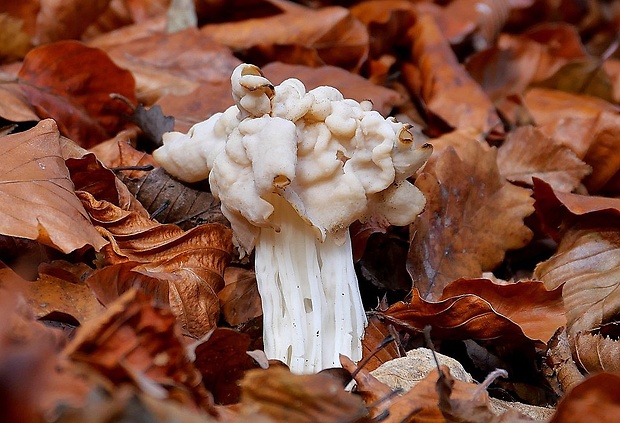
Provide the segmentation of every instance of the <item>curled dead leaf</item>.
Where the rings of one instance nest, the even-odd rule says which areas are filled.
[[[232,250],[232,236],[230,230],[222,225],[216,224],[201,225],[186,232],[174,225],[163,225],[153,221],[141,214],[123,210],[106,201],[98,201],[87,192],[80,192],[79,195],[98,230],[111,242],[103,251],[106,264],[115,264],[133,261],[140,263],[134,270],[167,282],[169,286],[169,303],[185,330],[193,336],[200,338],[216,326],[219,316],[219,301],[217,294],[224,286],[223,271],[230,259]]]

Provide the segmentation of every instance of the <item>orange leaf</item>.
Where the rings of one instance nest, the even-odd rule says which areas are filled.
[[[33,49],[26,56],[19,72],[20,84],[23,91],[40,116],[44,118],[51,117],[57,121],[62,133],[66,135],[84,147],[89,147],[108,138],[123,127],[122,114],[128,112],[127,105],[109,97],[111,93],[119,93],[135,103],[134,80],[131,73],[116,66],[104,52],[98,49],[87,47],[77,41],[62,41]]]
[[[73,190],[73,184],[69,177],[69,173],[61,156],[58,130],[54,121],[50,119],[41,122],[34,128],[25,132],[5,136],[1,138],[2,158],[0,162],[0,196],[2,206],[0,208],[0,234],[33,239],[67,253],[89,244],[99,250],[105,243],[90,222],[87,214]]]
[[[558,405],[556,412],[551,419],[549,423],[579,423],[587,419],[588,421],[607,422],[615,421],[620,415],[620,376],[616,374],[606,373],[603,373],[593,376],[576,386],[564,396]]]
[[[480,277],[483,271],[491,270],[502,261],[506,250],[524,247],[531,237],[531,233],[522,220],[533,211],[532,202],[528,190],[507,183],[499,174],[496,161],[496,150],[484,150],[478,142],[467,142],[456,151],[451,147],[437,157],[415,182],[427,199],[426,209],[411,226],[412,239],[407,265],[408,270],[422,297],[430,300],[439,298],[444,287],[451,281],[460,277]]]
[[[472,127],[485,134],[493,130],[502,131],[500,120],[491,101],[479,86],[459,63],[448,42],[444,37],[433,17],[426,14],[419,16],[410,33],[413,38],[412,55],[419,69],[421,80],[419,90],[420,95],[430,113],[439,118],[453,128],[463,128]],[[409,84],[415,87],[417,83],[410,79]]]
[[[188,231],[184,231],[175,225],[162,225],[141,214],[123,210],[108,202],[95,200],[93,196],[85,192],[78,193],[98,230],[111,242],[104,250],[106,264],[114,264],[134,261],[142,263],[133,270],[169,283],[169,302],[174,312],[181,321],[183,328],[191,335],[199,338],[215,327],[219,317],[219,300],[216,294],[224,287],[223,272],[232,252],[232,236],[229,229],[219,224],[211,224],[198,226]]]

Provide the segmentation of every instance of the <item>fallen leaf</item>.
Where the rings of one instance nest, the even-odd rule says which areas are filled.
[[[497,38],[505,24],[513,7],[510,1],[506,0],[498,1],[492,1],[488,0],[480,2],[476,2],[471,0],[458,0],[450,3],[442,10],[441,19],[445,34],[452,44],[460,44],[466,39],[472,44],[473,48],[477,51],[485,49],[495,44]]]
[[[166,132],[174,131],[174,117],[163,115],[160,105],[155,105],[147,109],[140,103],[135,109],[128,119],[137,125],[142,131],[147,143],[150,148],[162,146],[162,135]]]
[[[74,319],[77,323],[82,324],[96,316],[104,310],[93,293],[87,285],[83,283],[76,283],[46,274],[42,274],[36,282],[29,283],[27,290],[24,291],[24,295],[28,301],[32,311],[37,318],[47,320],[62,321],[68,323],[65,316]]]
[[[477,142],[468,142],[456,151],[451,147],[435,158],[431,165],[432,174],[428,168],[416,179],[416,185],[424,194],[427,200],[426,209],[411,225],[412,238],[407,264],[407,268],[422,298],[431,300],[439,298],[444,287],[453,280],[462,277],[480,277],[483,271],[491,270],[502,261],[506,250],[523,247],[532,237],[531,231],[523,224],[523,219],[534,211],[528,190],[509,184],[499,174],[496,161],[496,149],[485,150]]]
[[[240,267],[228,266],[225,271],[224,278],[226,285],[218,294],[223,318],[232,326],[236,326],[247,322],[257,317],[262,316],[261,300],[254,272]]]
[[[220,203],[210,192],[193,187],[173,178],[163,168],[159,167],[151,171],[143,173],[142,177],[135,178],[121,178],[128,188],[144,206],[148,212],[152,214],[153,218],[162,223],[174,224],[185,230],[207,223],[217,223],[230,226],[228,221],[221,212]]]
[[[265,370],[257,369],[248,371],[241,382],[242,396],[240,404],[241,414],[245,409],[249,412],[262,414],[270,417],[277,421],[293,421],[301,423],[309,422],[354,422],[366,415],[366,408],[360,398],[344,390],[338,380],[326,374],[320,374],[299,375],[290,373],[288,369],[280,367],[271,367]]]
[[[534,193],[535,201],[534,206],[538,215],[541,219],[545,231],[557,241],[560,237],[560,228],[566,220],[571,220],[576,216],[581,216],[593,213],[599,213],[609,215],[613,217],[620,216],[620,199],[596,196],[592,196],[570,193],[558,192],[554,191],[552,187],[544,181],[534,178]]]
[[[583,369],[590,373],[603,372],[609,372],[616,373],[620,372],[620,364],[617,359],[620,352],[620,345],[618,340],[598,333],[594,334],[588,333],[578,333],[574,339],[576,358]],[[611,325],[614,325],[618,322],[612,322]]]
[[[620,310],[620,238],[618,230],[620,220],[616,217],[607,217],[604,221],[584,218],[564,233],[555,254],[548,260],[537,265],[533,276],[544,282],[547,289],[555,289],[563,285],[563,296],[567,321],[567,330],[570,336],[574,337],[579,333],[587,333],[600,327],[601,325],[615,321]]]
[[[433,339],[445,339],[458,340],[471,339],[492,341],[497,345],[507,346],[520,344],[524,345],[529,342],[522,328],[507,317],[497,312],[489,302],[475,294],[464,294],[439,300],[435,302],[424,300],[415,289],[409,302],[399,302],[392,305],[384,312],[375,312],[376,314],[385,318],[387,322],[414,335],[421,333],[428,324],[432,327],[431,335]],[[544,345],[544,342],[537,341],[540,346]]]
[[[128,382],[160,398],[174,398],[181,402],[198,405],[209,412],[212,406],[207,392],[201,384],[200,374],[188,357],[175,316],[169,309],[156,307],[149,296],[131,289],[125,293],[96,318],[91,320],[77,330],[75,336],[65,348],[64,353],[73,361],[88,364],[103,374],[116,385]]]
[[[413,59],[419,70],[419,85],[414,79],[409,78],[408,83],[419,95],[424,102],[424,106],[430,114],[438,118],[452,128],[463,128],[472,127],[481,132],[502,131],[500,120],[491,101],[476,82],[472,79],[457,59],[432,16],[423,13],[416,21],[410,32],[413,42],[411,49]]]
[[[82,191],[78,194],[98,230],[111,242],[102,251],[107,265],[135,261],[142,264],[135,269],[169,283],[169,304],[186,332],[199,339],[217,325],[220,309],[217,294],[224,286],[223,271],[231,256],[232,248],[232,236],[230,230],[222,225],[216,224],[201,225],[186,232],[174,225],[163,225],[135,212],[123,210],[108,202],[96,200],[91,194]]]
[[[264,62],[277,61],[290,62],[291,54],[298,50],[296,64],[316,64],[317,59],[326,64],[337,66],[350,70],[358,70],[368,53],[368,34],[363,24],[354,18],[346,8],[335,6],[314,9],[287,2],[274,0],[270,2],[281,9],[282,13],[270,16],[253,18],[232,22],[206,24],[201,29],[202,33],[211,36],[215,40],[235,50],[245,50],[253,48],[255,56],[260,56]],[[290,28],[297,28],[293,33]],[[264,64],[256,62],[259,67]]]
[[[543,180],[550,184],[556,191],[565,192],[572,192],[579,184],[584,177],[590,173],[591,169],[587,164],[577,158],[574,152],[567,147],[557,143],[551,138],[547,137],[539,130],[531,126],[519,128],[508,134],[505,141],[498,150],[497,160],[500,173],[510,181],[533,185],[532,177],[536,177]]]
[[[18,75],[21,88],[41,118],[51,117],[57,121],[61,132],[82,146],[89,147],[108,138],[123,127],[122,115],[127,112],[127,105],[110,98],[110,93],[118,93],[135,103],[134,79],[130,72],[117,67],[104,52],[98,49],[89,47],[75,41],[63,41],[35,48],[27,54]]]
[[[377,347],[382,344],[386,337],[393,334],[394,330],[390,331],[390,327],[376,316],[370,316],[368,319],[368,324],[364,332],[364,336],[362,339],[362,360],[369,358],[363,367],[368,371],[373,371],[384,363],[397,358],[401,357],[398,344],[398,340],[392,341],[376,352]]]
[[[17,83],[4,83],[0,85],[0,116],[10,122],[17,122],[36,121],[40,120],[33,108]]]
[[[617,374],[605,373],[601,373],[590,377],[567,393],[559,403],[556,412],[549,422],[552,423],[575,423],[582,422],[586,415],[588,420],[592,421],[609,422],[616,420],[620,415],[620,378]]]
[[[0,13],[0,63],[9,63],[23,58],[32,45],[31,38],[23,29],[24,22],[19,17],[14,17],[6,13]]]
[[[519,326],[530,339],[536,340],[546,343],[558,329],[566,324],[566,320],[561,287],[549,291],[541,281],[522,281],[514,283],[500,285],[486,279],[466,279],[462,278],[454,281],[446,286],[442,294],[441,300],[468,294],[473,294],[487,301],[492,307],[495,312],[508,318]]]
[[[88,245],[98,250],[106,243],[90,222],[87,214],[73,190],[73,185],[60,152],[59,135],[55,122],[51,118],[41,122],[33,129],[20,133],[8,135],[1,138],[3,152],[0,164],[0,197],[3,203],[0,222],[0,234],[32,239],[67,253]]]
[[[216,328],[204,341],[197,345],[194,351],[195,357],[194,363],[201,373],[205,387],[213,394],[215,402],[219,404],[230,404],[238,402],[240,398],[241,390],[239,383],[246,371],[260,367],[247,353],[251,341],[249,336],[228,328]]]

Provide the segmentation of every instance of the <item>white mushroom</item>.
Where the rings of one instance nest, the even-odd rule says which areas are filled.
[[[186,135],[175,133],[164,136],[164,145],[154,152],[155,159],[175,177],[191,181],[208,177],[213,194],[220,199],[223,213],[230,220],[240,253],[248,253],[255,249],[255,270],[263,307],[264,349],[269,358],[282,360],[296,373],[306,373],[339,366],[339,353],[357,361],[361,359],[361,346],[366,320],[353,263],[349,227],[355,220],[363,220],[376,213],[383,214],[391,224],[408,225],[422,210],[426,202],[421,192],[407,180],[428,158],[433,148],[429,144],[416,149],[406,125],[384,118],[370,108],[370,103],[344,99],[339,91],[331,87],[320,87],[308,92],[300,81],[292,78],[274,87],[254,65],[243,64],[236,68],[231,78],[235,106],[193,127]]]

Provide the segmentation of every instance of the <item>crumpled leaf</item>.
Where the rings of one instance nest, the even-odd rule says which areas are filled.
[[[390,331],[390,326],[376,316],[370,316],[368,320],[368,324],[364,332],[364,336],[362,339],[362,360],[366,359],[372,354],[368,361],[365,362],[364,369],[368,371],[374,370],[384,363],[401,356],[399,349],[398,340],[393,341],[376,351],[377,347],[390,335],[393,335],[394,330]]]
[[[575,423],[582,422],[586,416],[589,421],[612,421],[620,415],[620,375],[609,373],[601,373],[590,377],[567,393],[558,404],[556,412],[548,423]]]
[[[367,56],[369,37],[364,25],[353,17],[346,8],[335,6],[314,9],[287,2],[274,0],[270,2],[283,11],[279,14],[230,22],[206,24],[201,28],[201,32],[212,37],[217,41],[236,50],[253,48],[261,59],[266,62],[276,61],[312,65],[329,64],[351,70],[358,69]],[[250,60],[259,66],[264,64],[254,60]],[[293,33],[290,28],[296,28]]]
[[[475,50],[482,50],[494,45],[498,36],[505,24],[513,7],[512,3],[508,0],[493,1],[489,0],[478,2],[471,0],[457,0],[449,3],[442,11],[441,20],[444,34],[449,39],[452,44],[460,44],[466,39],[472,40],[470,42]]]
[[[502,261],[506,250],[523,247],[532,237],[531,231],[523,224],[523,219],[534,211],[528,190],[509,184],[499,174],[496,161],[496,150],[482,148],[478,142],[467,142],[456,151],[451,147],[434,159],[416,181],[416,185],[424,194],[427,200],[426,209],[411,225],[412,237],[407,265],[408,270],[423,299],[431,300],[439,298],[444,287],[451,281],[461,277],[480,277],[483,271],[491,270]]]
[[[169,309],[156,306],[148,296],[135,290],[130,290],[125,293],[104,312],[78,329],[70,343],[64,348],[64,353],[74,361],[88,364],[103,374],[116,385],[128,382],[157,398],[172,398],[210,410],[212,406],[209,395],[201,384],[200,374],[189,358],[175,317]]]
[[[595,334],[581,332],[577,334],[574,340],[576,357],[580,365],[590,373],[601,372],[601,371],[617,373],[620,372],[620,363],[617,359],[620,353],[620,345],[617,340],[599,333]]]
[[[134,79],[130,72],[116,66],[104,52],[98,49],[89,47],[75,41],[62,41],[35,48],[27,54],[18,74],[21,88],[34,107],[38,115],[44,118],[50,117],[56,120],[61,132],[82,146],[89,147],[108,138],[124,125],[122,118],[123,113],[127,113],[127,106],[109,97],[111,93],[118,93],[135,103]]]
[[[419,85],[415,76],[405,74],[409,84],[420,95],[428,112],[439,119],[452,128],[465,128],[472,127],[483,133],[494,131],[502,132],[501,123],[493,105],[490,100],[480,87],[469,75],[459,63],[448,42],[444,37],[433,17],[427,14],[421,14],[418,18],[410,33],[413,40],[412,51],[412,57],[418,69]]]
[[[139,104],[128,119],[140,127],[148,143],[149,147],[158,147],[162,145],[162,135],[166,132],[171,132],[174,128],[174,117],[163,115],[160,105],[155,105],[147,109],[141,104]]]
[[[20,133],[8,135],[0,138],[1,155],[0,170],[0,233],[7,235],[32,239],[67,253],[88,245],[98,250],[106,243],[90,222],[87,214],[73,190],[73,185],[61,154],[58,130],[54,120],[48,119],[41,122],[33,129]]]
[[[288,369],[277,366],[265,370],[259,369],[248,371],[241,382],[242,394],[240,405],[242,414],[244,409],[249,412],[262,414],[270,417],[279,422],[289,421],[302,423],[321,422],[330,423],[343,422],[354,422],[366,415],[366,408],[360,398],[344,390],[339,381],[331,376],[322,373],[305,375],[292,374]]]
[[[559,144],[536,128],[531,126],[517,128],[507,136],[505,141],[498,150],[497,160],[499,169],[504,177],[513,182],[520,182],[530,185],[534,184],[531,178],[535,177],[544,180],[552,186],[555,190],[563,192],[571,192],[578,186],[581,181],[591,170],[589,166],[577,158],[574,152],[567,147]]]
[[[216,328],[208,337],[197,346],[194,351],[195,357],[194,364],[201,372],[204,386],[213,394],[215,402],[221,404],[231,404],[239,401],[241,390],[239,383],[246,371],[260,367],[247,353],[251,341],[248,335],[226,328]]]
[[[186,331],[193,336],[200,338],[216,326],[219,316],[219,301],[217,294],[224,286],[223,271],[230,258],[233,247],[231,231],[222,225],[216,224],[201,225],[186,232],[174,225],[162,225],[139,213],[123,210],[106,201],[98,201],[88,192],[78,192],[79,196],[97,228],[110,242],[102,251],[107,265],[135,261],[142,264],[135,269],[169,283],[169,301],[172,309]]]

